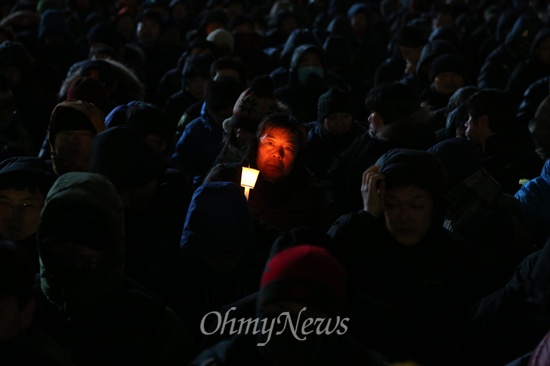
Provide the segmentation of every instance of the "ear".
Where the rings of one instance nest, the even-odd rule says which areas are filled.
[[[488,128],[489,126],[489,118],[487,114],[483,114],[483,115],[479,117],[478,122],[480,124]]]

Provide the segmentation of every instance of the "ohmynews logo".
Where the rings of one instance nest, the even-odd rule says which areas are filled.
[[[275,330],[275,335],[280,335],[288,328],[294,337],[299,341],[305,341],[310,334],[321,335],[330,335],[334,333],[338,335],[342,335],[346,333],[348,329],[347,323],[350,318],[337,316],[334,318],[321,318],[301,317],[307,308],[305,307],[300,310],[296,317],[292,317],[290,312],[283,312],[274,318],[253,318],[229,319],[229,314],[237,308],[232,306],[223,317],[220,312],[214,311],[205,314],[201,321],[200,328],[203,335],[211,335],[215,333],[223,334],[227,331],[228,335],[241,334],[251,334],[256,335],[260,333],[266,337],[264,342],[258,342],[256,346],[265,346],[270,340]],[[208,331],[205,328],[205,321],[211,316],[215,317],[216,323],[214,330]]]

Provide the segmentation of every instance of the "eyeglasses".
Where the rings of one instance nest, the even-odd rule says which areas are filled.
[[[34,212],[40,210],[43,206],[36,205],[28,203],[25,203],[17,205],[12,205],[11,203],[7,202],[1,202],[0,200],[0,211],[10,211],[12,210],[20,214],[28,214],[26,213]]]

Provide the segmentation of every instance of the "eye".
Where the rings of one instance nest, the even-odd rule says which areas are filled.
[[[267,145],[270,146],[274,146],[275,145],[274,142],[270,141],[267,141]]]
[[[294,152],[295,150],[295,148],[291,146],[287,146],[289,147],[285,147],[284,149],[290,152]]]

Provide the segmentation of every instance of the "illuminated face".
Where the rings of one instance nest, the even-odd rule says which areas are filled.
[[[461,75],[454,72],[443,72],[436,75],[433,82],[434,87],[437,92],[444,94],[452,94],[461,87],[464,86],[464,77]]]
[[[56,134],[54,142],[54,148],[56,157],[56,168],[59,173],[81,171],[89,171],[91,164],[92,143],[95,135],[94,133],[88,130],[70,130],[68,131],[63,131]]]
[[[0,234],[7,239],[15,241],[20,241],[30,236],[36,232],[38,228],[40,217],[40,212],[44,202],[44,197],[42,193],[38,192],[34,193],[27,189],[23,190],[8,189],[0,190]]]
[[[258,169],[263,178],[271,182],[275,182],[289,175],[293,168],[299,148],[299,141],[298,136],[294,135],[283,129],[279,128],[266,128],[261,135],[259,139],[259,144],[256,159]]]
[[[396,187],[387,190],[385,198],[384,213],[386,227],[392,236],[402,245],[410,246],[418,244],[425,236],[429,230],[432,224],[433,214],[433,202],[430,193],[416,186],[407,186],[405,187]]]
[[[351,114],[343,112],[339,112],[326,117],[323,124],[324,128],[330,133],[336,135],[341,135],[345,134],[350,131],[353,126],[353,118]]]

